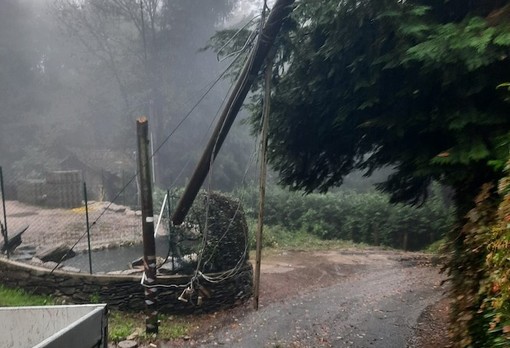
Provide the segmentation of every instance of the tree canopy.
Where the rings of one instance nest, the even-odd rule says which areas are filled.
[[[510,123],[507,90],[498,86],[506,86],[510,75],[510,1],[412,0],[355,0],[331,1],[299,1],[282,35],[273,75],[269,140],[269,161],[278,173],[282,183],[295,190],[324,191],[341,184],[348,172],[361,169],[367,174],[386,166],[395,170],[379,187],[392,195],[393,202],[421,203],[426,196],[432,181],[438,181],[452,188],[455,194],[458,226],[450,235],[450,257],[448,263],[453,298],[452,333],[457,347],[483,347],[506,346],[510,337],[510,314],[506,293],[500,290],[508,278],[509,261],[500,250],[507,248],[510,230],[507,216],[493,228],[499,197],[495,189],[509,158],[510,140]],[[251,120],[256,129],[259,125],[260,111],[256,111]],[[256,102],[262,102],[262,92],[253,97]]]
[[[362,169],[368,174],[381,167],[392,166],[396,170],[380,187],[392,195],[394,201],[418,202],[425,196],[430,182],[436,180],[454,187],[459,194],[498,176],[508,155],[510,121],[508,107],[495,87],[507,80],[510,73],[510,21],[508,1],[375,0],[345,1],[298,2],[292,16],[287,23],[277,58],[272,92],[269,160],[280,176],[282,183],[296,189],[325,191],[341,183],[345,175],[355,169]],[[258,123],[259,114],[254,115],[254,124]]]

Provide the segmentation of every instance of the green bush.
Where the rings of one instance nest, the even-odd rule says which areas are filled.
[[[453,220],[453,209],[446,204],[438,193],[440,187],[433,187],[429,200],[421,207],[411,207],[400,204],[390,204],[388,196],[375,192],[358,193],[341,191],[324,194],[315,194],[303,195],[299,193],[286,191],[275,186],[266,189],[266,196],[264,218],[264,246],[273,246],[280,241],[291,238],[299,233],[308,233],[325,240],[349,240],[354,242],[416,250],[421,249],[442,238],[449,229]],[[244,203],[247,217],[256,221],[258,208],[258,193],[255,187],[237,192],[236,196],[241,198]]]

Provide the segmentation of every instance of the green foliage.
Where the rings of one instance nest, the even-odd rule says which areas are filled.
[[[449,235],[451,256],[449,264],[454,300],[453,329],[457,347],[509,346],[506,336],[510,330],[505,313],[508,300],[499,306],[486,306],[493,301],[483,285],[485,280],[508,269],[502,248],[496,246],[506,235],[490,228],[498,197],[491,189],[502,176],[510,145],[510,122],[504,78],[510,73],[510,1],[348,0],[340,2],[330,1],[299,1],[280,39],[280,50],[274,71],[269,138],[269,160],[284,185],[296,190],[327,192],[332,187],[341,185],[346,175],[356,169],[369,173],[384,166],[396,169],[379,188],[391,194],[391,202],[421,203],[428,194],[430,183],[436,181],[454,190],[458,227]],[[289,224],[327,235],[349,231],[365,241],[375,231],[380,231],[380,243],[396,243],[393,235],[384,229],[386,219],[393,226],[412,227],[419,237],[427,227],[422,219],[406,207],[396,206],[391,211],[383,209],[375,198],[366,196],[363,205],[356,205],[356,214],[330,216],[330,210],[301,210],[297,215],[320,220],[318,228],[298,219],[289,219]],[[253,114],[252,125],[259,126],[260,111]],[[341,211],[347,211],[352,206],[345,204]],[[299,208],[292,201],[291,212]],[[488,186],[476,197],[483,184]],[[510,276],[499,274],[500,280]],[[330,226],[342,226],[335,231]]]
[[[470,318],[454,327],[457,337],[466,337],[464,346],[489,347],[507,347],[510,339],[510,224],[510,177],[505,177],[500,181],[498,189],[499,199],[489,193],[495,188],[486,184],[477,198],[477,206],[467,215],[467,222],[463,230],[466,234],[463,261],[470,261],[467,265],[471,266],[466,270],[474,283],[460,284],[458,291],[472,296],[457,297],[454,308],[457,316]],[[473,307],[477,309],[476,314],[472,312]]]
[[[331,192],[326,194],[310,194],[305,196],[287,191],[277,187],[272,187],[267,190],[265,206],[264,246],[272,247],[282,245],[287,246],[295,241],[311,235],[324,240],[348,240],[354,242],[418,250],[443,237],[450,228],[454,218],[453,209],[439,198],[439,189],[435,186],[435,193],[427,203],[418,208],[411,207],[400,204],[390,204],[388,196],[378,193]],[[237,193],[243,199],[247,215],[250,219],[250,231],[254,230],[256,223],[258,193],[252,189]],[[404,236],[408,232],[408,245],[404,245]],[[250,244],[254,247],[254,238],[252,234]]]
[[[90,295],[90,297],[89,302],[93,304],[96,304],[101,302],[101,300],[100,296],[98,292],[96,292]]]
[[[30,294],[20,289],[11,289],[0,285],[0,307],[8,307],[27,306],[50,305],[55,304],[54,300],[48,296],[43,296]]]
[[[108,326],[109,341],[114,342],[118,342],[124,340],[131,335],[135,335],[139,341],[145,342],[153,338],[145,335],[145,325],[144,321],[145,315],[142,313],[138,313],[114,311],[110,311],[108,318]],[[160,320],[158,338],[163,340],[167,340],[181,338],[189,333],[191,326],[186,317],[178,317],[168,316],[160,314],[159,318]]]
[[[507,130],[510,126],[504,101],[493,88],[501,82],[501,73],[510,69],[508,57],[510,23],[496,2],[484,5],[479,2],[462,5],[455,2],[371,0],[362,2],[349,0],[340,4],[334,1],[298,2],[279,39],[279,50],[273,73],[272,114],[269,135],[270,163],[277,172],[282,183],[296,190],[325,191],[342,183],[346,175],[356,169],[369,172],[385,166],[393,167],[397,171],[378,187],[392,194],[392,201],[421,202],[431,181],[439,181],[455,188],[475,188],[488,179],[501,175],[501,162],[505,159],[508,142]],[[252,123],[255,129],[259,126],[261,94],[255,94],[251,108],[254,112]],[[217,45],[227,43],[227,35],[218,34]],[[233,40],[226,46],[236,50],[242,42]],[[249,34],[244,30],[241,35],[244,41]]]
[[[137,325],[141,321],[129,314],[116,311],[110,311],[108,319],[108,329],[109,341],[118,342],[126,339],[129,335],[133,333]]]

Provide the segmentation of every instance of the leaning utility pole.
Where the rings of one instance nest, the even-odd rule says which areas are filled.
[[[153,207],[151,177],[149,156],[148,121],[146,117],[142,117],[137,120],[138,165],[138,169],[141,195],[141,199],[143,239],[143,248],[144,254],[143,258],[144,268],[144,282],[141,283],[145,286],[146,319],[146,334],[158,334],[158,328],[157,292],[156,281],[156,258],[154,232],[154,224]]]
[[[216,157],[243,103],[269,52],[272,47],[276,37],[280,30],[283,20],[291,13],[294,0],[278,0],[271,11],[254,48],[251,53],[229,98],[203,154],[184,192],[179,201],[172,217],[172,221],[174,225],[180,225],[184,220],[194,200],[210,169],[212,163]]]

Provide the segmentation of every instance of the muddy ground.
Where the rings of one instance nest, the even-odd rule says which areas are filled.
[[[349,249],[314,252],[306,251],[286,251],[270,252],[264,256],[262,269],[260,303],[259,311],[254,311],[251,301],[233,309],[209,314],[191,317],[194,327],[185,338],[166,342],[156,342],[158,347],[314,347],[402,347],[433,348],[449,347],[449,342],[446,327],[447,311],[444,293],[447,289],[441,285],[443,277],[429,255],[374,249]]]
[[[253,311],[251,301],[233,309],[209,314],[191,317],[194,326],[185,338],[167,342],[156,342],[159,347],[215,346],[242,347],[405,347],[434,348],[449,347],[447,332],[448,302],[445,295],[446,289],[440,286],[443,278],[429,256],[423,254],[373,249],[349,249],[325,251],[268,251],[263,257],[259,311]],[[7,201],[9,229],[12,233],[25,224],[31,225],[23,236],[23,243],[32,245],[39,249],[58,245],[63,242],[72,245],[79,240],[75,250],[84,250],[86,246],[85,212],[83,208],[71,209],[48,209],[27,205],[14,201]],[[113,205],[105,210],[109,203],[94,203],[90,205],[91,240],[93,249],[140,242],[140,218],[135,212],[120,206]]]

